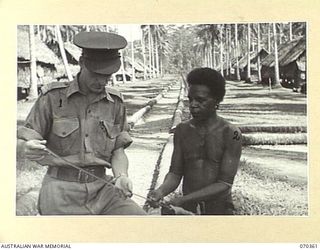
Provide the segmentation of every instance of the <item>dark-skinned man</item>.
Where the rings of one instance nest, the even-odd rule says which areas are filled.
[[[203,215],[231,215],[233,207],[231,196],[231,189],[239,164],[241,153],[241,133],[239,129],[221,117],[217,115],[217,109],[225,94],[225,79],[216,71],[209,68],[198,68],[193,70],[188,74],[187,79],[189,90],[188,96],[189,100],[189,107],[192,118],[185,122],[181,123],[176,127],[174,135],[174,146],[169,173],[167,174],[163,183],[160,187],[150,193],[151,204],[155,204],[161,199],[175,190],[179,186],[181,179],[183,179],[182,188],[183,196],[174,198],[169,201],[170,205],[181,207],[194,213],[198,213],[199,209]]]

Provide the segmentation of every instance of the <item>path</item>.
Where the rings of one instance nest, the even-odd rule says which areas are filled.
[[[143,196],[146,197],[151,184],[154,172],[158,159],[163,147],[170,136],[169,131],[171,127],[173,114],[175,110],[180,89],[180,84],[178,80],[176,83],[152,109],[143,119],[138,122],[130,133],[134,142],[126,151],[130,163],[129,174],[133,181],[134,185],[134,191]],[[134,196],[133,198],[141,207],[144,203],[146,201]]]
[[[145,105],[161,91],[171,85],[170,89],[134,127],[130,132],[134,142],[126,151],[129,159],[129,174],[134,184],[134,193],[146,197],[152,182],[157,186],[162,183],[164,177],[168,170],[173,149],[172,140],[169,130],[172,124],[172,117],[177,105],[181,79],[177,77],[170,77],[161,79],[157,79],[115,86],[123,93],[129,116]],[[219,114],[239,126],[295,126],[306,127],[306,97],[286,89],[278,89],[270,91],[256,85],[240,83],[230,81],[227,85],[227,94],[220,107]],[[291,182],[307,184],[307,145],[302,145],[250,146],[243,147],[242,160],[254,166],[254,171],[259,171],[267,176],[276,176]],[[17,190],[28,190],[32,193],[38,188],[44,171],[36,170],[36,176],[23,174],[17,177]],[[146,202],[135,195],[133,199],[141,206]],[[188,108],[184,106],[184,114],[188,114]],[[22,117],[24,112],[18,113],[18,117]],[[158,178],[154,179],[155,173],[158,174]],[[32,166],[33,170],[28,174],[38,167]],[[34,184],[30,190],[30,183]],[[32,181],[38,181],[37,185]],[[32,203],[36,202],[35,198]]]

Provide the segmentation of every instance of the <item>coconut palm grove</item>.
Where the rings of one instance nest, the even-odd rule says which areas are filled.
[[[169,168],[172,150],[172,134],[177,124],[191,117],[188,106],[186,76],[192,69],[202,67],[212,68],[221,73],[226,80],[226,95],[219,107],[218,114],[239,127],[243,136],[243,145],[240,165],[232,189],[232,197],[235,209],[234,215],[286,215],[303,216],[308,215],[307,76],[307,27],[305,22],[284,22],[280,23],[230,23],[208,24],[134,24],[76,25],[17,25],[17,127],[21,126],[36,99],[41,93],[41,88],[50,82],[69,81],[75,78],[80,69],[78,62],[82,50],[73,44],[74,35],[82,31],[106,31],[120,34],[126,38],[128,45],[121,52],[121,67],[106,84],[123,94],[130,127],[130,134],[134,142],[126,151],[128,155],[130,175],[134,185],[133,199],[150,214],[160,214],[158,211],[147,206],[145,198],[149,192],[161,184]],[[17,151],[16,192],[16,215],[37,215],[37,201],[42,179],[46,172],[46,167],[22,158]],[[170,196],[180,196],[181,192],[179,188]]]

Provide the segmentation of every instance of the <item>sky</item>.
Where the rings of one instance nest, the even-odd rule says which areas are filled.
[[[140,25],[136,24],[118,24],[116,25],[118,28],[118,34],[119,34],[125,37],[128,41],[137,40],[141,38],[141,32]]]

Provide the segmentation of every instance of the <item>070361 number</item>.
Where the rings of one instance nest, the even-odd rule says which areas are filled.
[[[317,248],[317,244],[313,243],[303,243],[299,244],[299,247],[302,249],[316,249]]]

